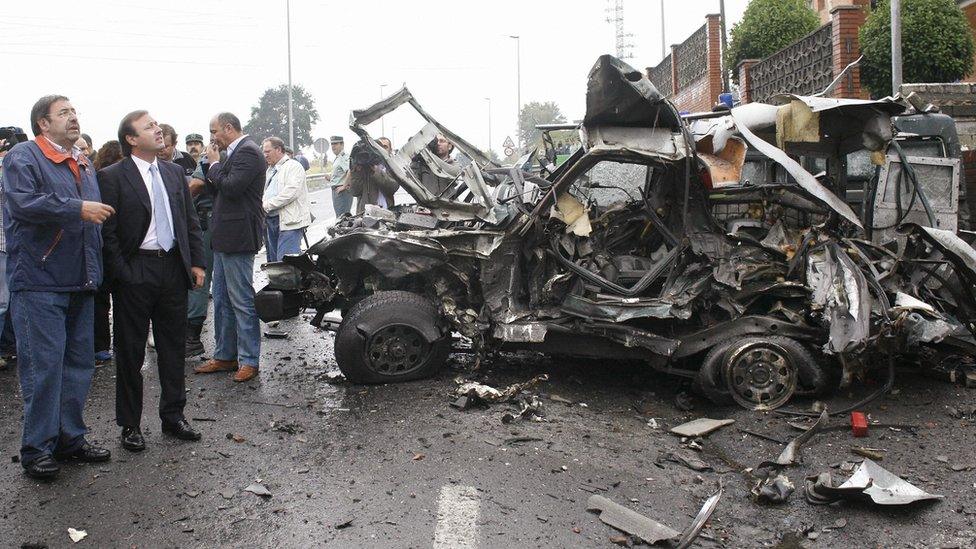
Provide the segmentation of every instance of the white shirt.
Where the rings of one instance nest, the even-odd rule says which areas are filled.
[[[151,207],[151,211],[155,211],[156,206],[152,183],[152,177],[150,171],[151,166],[156,165],[158,171],[158,165],[155,157],[152,163],[149,163],[144,160],[133,155],[131,157],[140,173],[142,177],[150,199]],[[152,250],[159,250],[161,248],[157,240],[155,218],[151,214],[150,223],[146,235],[140,247],[141,249]],[[168,198],[168,193],[164,191],[163,195],[165,204],[163,205],[171,227],[174,232],[174,246],[176,245],[175,238],[175,227],[173,226],[172,215]],[[162,181],[162,175],[159,171],[159,176]]]
[[[229,158],[233,153],[233,152],[242,140],[248,135],[243,134],[228,145],[227,150],[227,157]]]

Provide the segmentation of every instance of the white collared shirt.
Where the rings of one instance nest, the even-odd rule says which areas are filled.
[[[158,171],[158,164],[155,158],[151,164],[144,160],[133,155],[131,157],[140,173],[147,190],[150,199],[151,207],[151,211],[155,211],[156,206],[152,183],[152,177],[150,171],[151,165],[156,165]],[[146,235],[140,247],[141,249],[152,250],[159,250],[161,248],[157,241],[155,217],[150,215],[150,223]],[[164,205],[165,211],[174,232],[174,247],[175,245],[175,228],[173,225],[172,216],[168,196],[164,186]],[[162,181],[162,175],[160,171],[160,178]]]
[[[243,134],[228,145],[227,150],[227,157],[229,158],[233,153],[233,152],[244,138],[247,137],[247,134]]]
[[[75,161],[77,161],[81,155],[81,149],[76,146],[72,146],[70,150],[66,149],[45,136],[44,136],[47,141],[55,148],[55,150],[62,154],[70,154]]]

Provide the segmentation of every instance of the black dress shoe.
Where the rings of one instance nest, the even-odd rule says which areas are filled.
[[[107,449],[92,445],[87,441],[83,445],[73,452],[65,453],[55,453],[56,460],[65,461],[77,461],[89,463],[104,462],[109,460],[111,456],[111,452]]]
[[[42,480],[55,478],[60,471],[60,467],[54,459],[49,455],[45,455],[23,464],[26,475],[32,478]]]
[[[137,427],[124,427],[121,434],[121,443],[124,448],[130,451],[137,452],[141,451],[145,449],[145,440],[139,428]]]
[[[198,441],[202,438],[200,433],[194,430],[190,424],[185,419],[175,423],[163,423],[162,428],[163,433],[185,441]]]

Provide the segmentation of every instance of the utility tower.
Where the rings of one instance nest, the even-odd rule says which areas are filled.
[[[607,17],[606,21],[614,26],[615,32],[616,56],[620,59],[628,59],[633,57],[631,50],[633,45],[628,41],[633,35],[625,32],[624,17],[624,0],[607,0],[608,4],[606,9]]]

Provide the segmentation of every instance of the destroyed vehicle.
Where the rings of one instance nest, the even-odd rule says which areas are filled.
[[[958,161],[927,173],[895,149],[890,118],[907,107],[894,101],[829,100],[788,96],[777,103],[739,106],[706,133],[697,135],[643,75],[611,56],[603,56],[590,71],[580,149],[545,178],[497,164],[425,112],[406,88],[369,108],[353,112],[351,127],[416,203],[387,209],[367,206],[363,215],[340,217],[327,237],[302,254],[262,266],[270,279],[255,301],[261,319],[272,322],[314,309],[312,324],[321,327],[326,314],[339,308],[344,314],[335,336],[335,360],[349,380],[366,384],[405,381],[432,375],[447,362],[454,333],[468,339],[479,359],[496,350],[528,350],[579,357],[636,359],[660,371],[691,379],[713,400],[758,409],[776,408],[795,395],[819,395],[859,377],[883,357],[920,356],[929,362],[948,356],[974,354],[976,253],[943,214],[943,203],[957,204]],[[878,203],[893,204],[895,215],[887,227],[869,227],[835,191],[845,187],[837,169],[815,178],[793,158],[799,153],[826,158],[831,166],[851,152],[864,149],[886,169],[877,182]],[[750,208],[718,220],[709,197],[717,181],[738,180],[749,147],[778,163],[792,178],[783,184],[751,187]],[[365,126],[407,104],[427,123],[392,156],[370,138]],[[462,167],[433,155],[426,146],[441,133],[471,160]]]

